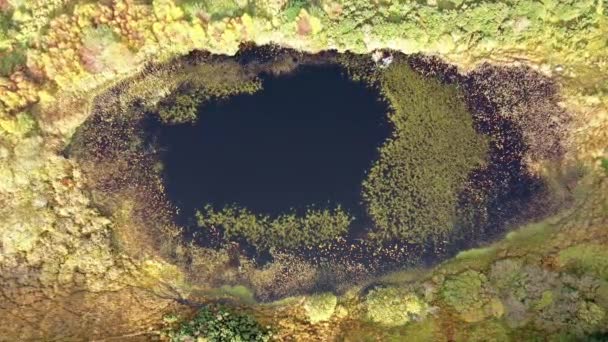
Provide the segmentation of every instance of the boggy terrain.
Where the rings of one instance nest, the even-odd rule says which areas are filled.
[[[365,1],[361,0],[281,1],[144,1],[0,0],[0,319],[0,340],[150,340],[160,337],[186,341],[200,335],[212,340],[220,335],[249,340],[432,340],[441,341],[604,340],[607,323],[606,188],[608,116],[606,90],[607,26],[604,1]],[[362,234],[351,236],[351,228],[311,236],[300,218],[295,220],[297,229],[289,246],[260,246],[257,230],[225,229],[234,217],[217,207],[216,215],[199,215],[197,224],[212,221],[218,228],[214,246],[205,245],[210,236],[192,240],[175,221],[175,204],[166,200],[158,147],[148,141],[141,119],[154,114],[168,125],[194,119],[198,103],[230,96],[263,92],[257,74],[289,72],[299,63],[313,64],[330,49],[368,54],[388,47],[410,55],[389,51],[322,62],[348,68],[350,77],[372,86],[391,104],[392,135],[366,178],[364,197],[371,224]],[[439,167],[434,174],[407,173],[411,161],[402,152],[426,135],[402,121],[398,103],[423,88],[445,96],[442,101],[414,101],[403,104],[434,114],[436,108],[451,108],[432,135],[454,125],[454,117],[466,118],[449,137],[460,143],[417,144],[429,151],[448,151],[440,161],[417,155],[419,167]],[[241,50],[237,59],[194,52],[188,58],[221,60],[223,67],[170,59],[198,50],[234,55],[243,42],[274,43],[299,50],[282,59],[278,49]],[[426,214],[438,210],[439,216],[423,215],[418,222],[398,223],[410,201],[428,201],[440,197],[439,206],[425,206]],[[382,197],[384,170],[406,170],[389,176],[422,191],[400,191],[401,196]],[[263,217],[254,212],[259,228],[278,227],[292,219],[289,215]],[[207,88],[188,80],[182,68],[195,64]],[[446,261],[431,267],[438,259],[423,257],[423,267],[407,268],[423,251]],[[322,240],[325,247],[292,248],[312,238]],[[327,259],[352,262],[352,267],[328,268]],[[201,91],[191,95],[176,86],[189,83]],[[465,251],[447,259],[457,251],[482,243],[487,247]],[[426,228],[416,232],[430,218],[433,223],[430,236]],[[305,51],[322,53],[300,61]],[[447,64],[415,53],[440,56]],[[252,256],[269,255],[266,265]],[[393,239],[409,241],[402,245],[386,242]],[[467,149],[451,148],[468,140]],[[407,270],[387,273],[395,265]],[[458,218],[459,225],[440,224]]]
[[[582,166],[565,161],[570,121],[568,113],[558,105],[559,97],[553,81],[528,68],[483,66],[465,75],[437,59],[385,51],[378,57],[330,52],[314,55],[267,46],[245,48],[233,58],[197,52],[163,65],[151,66],[139,76],[125,81],[98,97],[92,115],[76,133],[66,153],[80,165],[95,207],[121,224],[114,229],[114,245],[130,254],[150,252],[185,270],[185,281],[197,289],[227,295],[235,291],[248,300],[271,300],[328,290],[338,294],[366,284],[362,291],[372,300],[383,291],[402,299],[418,308],[412,315],[427,315],[431,306],[410,289],[386,287],[380,277],[388,271],[435,263],[463,249],[489,242],[515,226],[542,219],[576,204],[575,193],[589,177]],[[165,195],[163,153],[185,153],[196,155],[196,151],[164,151],[155,137],[159,130],[149,130],[149,118],[169,126],[196,121],[200,111],[215,101],[229,102],[232,96],[265,91],[258,75],[297,74],[302,66],[339,65],[350,77],[371,89],[391,107],[386,117],[392,129],[361,185],[361,199],[370,228],[355,231],[346,213],[309,210],[302,216],[294,211],[274,216],[235,206],[216,210],[201,203],[195,219],[179,219],[180,206]],[[475,322],[493,317],[502,318],[505,305],[499,298],[480,294],[469,303],[480,311],[470,312],[469,305],[449,298],[439,303],[459,306],[465,321]],[[462,274],[473,278],[461,282],[491,286],[481,269]],[[381,324],[392,308],[385,308],[386,312],[367,313]],[[524,266],[518,258],[513,273]],[[177,302],[195,303],[179,296]],[[443,279],[433,286],[448,286]],[[402,317],[387,325],[400,325]],[[540,171],[543,167],[550,166],[551,171]],[[467,292],[471,289],[452,289]]]

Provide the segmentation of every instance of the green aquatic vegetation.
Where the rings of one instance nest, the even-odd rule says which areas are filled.
[[[165,101],[165,104],[159,109],[158,114],[163,122],[171,124],[175,124],[196,121],[198,114],[199,99],[196,95],[190,94],[179,94],[171,98],[170,101]]]
[[[241,68],[234,64],[226,63],[202,63],[198,65],[185,67],[183,73],[178,74],[179,81],[178,85],[169,95],[162,99],[155,108],[160,119],[167,124],[177,124],[197,121],[199,107],[208,101],[223,99],[240,94],[252,94],[263,89],[260,80],[244,74]]]
[[[316,246],[336,239],[344,235],[354,219],[340,207],[333,209],[324,209],[320,210],[308,208],[302,216],[292,213],[283,214],[276,217],[260,214],[255,214],[247,209],[236,206],[228,206],[218,211],[214,210],[212,206],[208,205],[196,213],[197,221],[200,227],[207,228],[214,227],[223,229],[224,235],[227,239],[244,239],[257,248],[264,250],[272,248],[280,248],[291,249],[308,246]]]
[[[376,227],[375,236],[383,240],[397,238],[413,243],[420,243],[430,240],[443,240],[451,231],[457,218],[457,195],[464,185],[470,172],[483,164],[488,147],[486,139],[474,131],[472,118],[457,90],[454,86],[446,86],[434,79],[427,79],[413,72],[405,63],[397,62],[390,67],[382,77],[382,89],[393,109],[389,119],[394,127],[393,136],[380,148],[380,158],[373,166],[363,184],[363,197]]]
[[[235,342],[260,342],[271,341],[272,333],[269,327],[263,327],[251,316],[243,313],[239,313],[231,311],[223,307],[211,307],[207,306],[200,309],[195,317],[190,321],[183,323],[175,329],[166,333],[172,342],[178,342],[195,341],[200,338],[205,341],[214,342],[228,341]]]
[[[426,315],[428,306],[425,302],[420,299],[417,295],[402,288],[392,287],[376,288],[371,290],[367,295],[365,299],[366,317],[373,322],[388,326],[398,326],[403,325],[413,320],[416,320]]]
[[[315,294],[308,297],[306,299],[304,306],[307,316],[310,322],[314,324],[320,322],[329,320],[333,314],[336,308],[337,302],[337,297],[332,293],[321,293],[319,294]]]

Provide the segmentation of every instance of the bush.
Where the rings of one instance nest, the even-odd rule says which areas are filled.
[[[425,315],[427,310],[427,304],[420,299],[414,294],[400,288],[391,287],[385,288],[375,288],[368,293],[365,303],[367,310],[367,318],[376,323],[388,326],[397,326],[406,324],[410,321],[415,320]]]
[[[268,327],[262,327],[254,318],[249,315],[232,312],[222,307],[203,307],[191,321],[182,324],[176,329],[168,332],[168,335],[172,342],[193,341],[198,338],[202,337],[204,341],[213,342],[248,342],[269,341],[272,335],[272,333]]]
[[[309,321],[314,324],[320,322],[325,321],[330,319],[334,312],[337,304],[337,298],[334,294],[330,293],[322,293],[309,296],[306,300],[304,304],[304,308],[306,311]]]
[[[601,279],[608,280],[608,252],[604,245],[594,244],[582,244],[567,248],[559,253],[559,261],[565,268],[580,274],[591,274]]]
[[[11,48],[11,50],[3,51],[0,50],[0,76],[8,76],[12,74],[19,66],[25,65],[27,60],[26,49],[24,46],[19,48]]]
[[[469,270],[447,279],[443,285],[441,293],[445,302],[459,312],[463,312],[483,306],[483,288],[487,278],[482,274],[475,271]]]

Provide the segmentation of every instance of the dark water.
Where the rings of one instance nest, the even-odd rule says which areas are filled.
[[[263,90],[253,95],[240,95],[227,100],[208,104],[199,109],[199,120],[194,124],[166,126],[157,123],[159,143],[163,151],[165,184],[169,198],[188,216],[206,203],[212,203],[217,208],[232,202],[258,213],[277,214],[293,209],[300,210],[311,205],[318,207],[333,206],[339,203],[353,214],[361,214],[360,197],[361,183],[367,171],[377,157],[377,149],[390,133],[386,118],[387,106],[378,100],[378,94],[362,85],[351,81],[336,66],[305,66],[294,74],[285,76],[263,76]]]

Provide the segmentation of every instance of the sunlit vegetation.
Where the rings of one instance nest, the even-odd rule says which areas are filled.
[[[456,88],[443,85],[432,79],[426,79],[415,73],[403,62],[390,67],[383,76],[381,82],[384,93],[389,100],[393,109],[390,120],[394,127],[393,137],[381,147],[379,160],[372,168],[365,182],[363,195],[376,226],[376,237],[387,240],[395,238],[418,244],[431,239],[436,241],[443,239],[450,233],[456,221],[457,194],[464,184],[470,171],[483,165],[487,149],[486,139],[474,130],[472,118]]]
[[[309,296],[306,300],[304,304],[304,308],[309,321],[313,324],[329,320],[331,318],[335,311],[337,303],[337,297],[332,293],[320,293]]]
[[[237,206],[229,206],[219,210],[214,210],[212,206],[208,205],[202,210],[197,212],[197,222],[203,229],[216,228],[222,228],[224,234],[227,239],[234,239],[241,238],[262,250],[273,248],[294,249],[300,247],[315,246],[335,240],[346,233],[353,218],[339,206],[333,209],[307,209],[303,215],[298,215],[294,213],[288,213],[273,217],[266,215],[253,213],[245,208],[241,208]]]
[[[559,254],[559,261],[568,269],[575,273],[580,275],[589,274],[593,275],[608,282],[608,252],[603,245],[590,243],[573,246],[561,251]]]
[[[314,267],[278,260],[252,278],[244,261],[235,272],[225,251],[186,246],[142,250],[150,237],[167,238],[152,228],[157,218],[160,180],[145,181],[141,169],[157,175],[160,169],[150,167],[155,147],[139,138],[138,115],[127,123],[134,108],[156,113],[168,124],[195,120],[194,108],[208,97],[176,91],[191,74],[207,83],[252,82],[247,76],[230,74],[235,65],[198,74],[183,71],[183,65],[157,70],[157,63],[197,49],[232,54],[243,41],[275,42],[307,51],[334,48],[360,52],[389,47],[410,54],[420,53],[439,55],[467,70],[482,60],[508,65],[514,62],[530,65],[555,78],[559,90],[547,100],[578,114],[570,153],[589,168],[600,167],[599,180],[577,195],[577,205],[568,215],[509,234],[505,240],[486,249],[473,250],[429,270],[429,276],[408,280],[408,289],[381,293],[379,287],[360,295],[339,295],[336,302],[349,307],[346,316],[328,314],[335,301],[330,296],[310,301],[310,313],[330,320],[311,325],[313,318],[291,312],[293,301],[276,311],[286,340],[330,340],[336,329],[351,341],[608,341],[608,287],[606,277],[606,181],[608,159],[596,157],[605,153],[608,37],[607,2],[600,0],[426,0],[413,1],[379,0],[216,0],[0,0],[0,233],[2,296],[0,334],[8,340],[52,340],[155,339],[161,311],[173,307],[172,289],[185,294],[193,287],[250,281],[254,295],[291,296],[295,288],[313,291],[316,279]],[[432,165],[438,168],[421,177],[399,159],[406,158],[395,134],[382,153],[396,157],[394,164],[405,174],[401,197],[385,198],[378,192],[368,191],[368,203],[375,203],[376,235],[381,239],[401,238],[415,242],[448,236],[455,218],[453,196],[469,169],[483,164],[482,146],[465,124],[437,120],[440,129],[454,124],[457,129],[445,137],[470,142],[444,163],[433,160],[445,146],[420,145],[435,156],[412,155],[423,170]],[[268,340],[271,334],[248,314],[206,306],[195,318],[168,333],[174,341]],[[502,77],[478,77],[486,81],[480,96],[504,95],[520,127],[557,127],[560,120],[548,107],[527,108],[547,96],[546,87],[526,82],[508,66],[514,81],[507,85]],[[60,152],[83,120],[98,113],[100,102],[107,114],[93,120],[87,152],[69,160]],[[525,130],[526,158],[555,156],[553,131]],[[159,290],[157,276],[149,276],[141,264],[165,264],[189,274],[192,284],[171,283]],[[429,316],[409,315],[407,323],[395,310],[409,313],[410,286],[416,287],[417,299],[429,304]],[[131,193],[139,194],[132,213],[117,220],[104,198],[120,203]],[[106,241],[122,229],[135,234],[135,226],[144,227],[127,241],[139,248],[128,251]],[[376,174],[370,172],[369,188],[382,189],[386,158],[378,161]],[[401,204],[428,213],[413,222],[398,209]],[[115,82],[123,82],[90,107],[90,100]],[[145,76],[124,83],[123,78],[141,68]],[[430,114],[445,103],[438,101],[422,108]],[[576,181],[564,176],[566,194]],[[526,101],[514,95],[516,90],[525,94]],[[491,138],[499,146],[510,141]],[[547,166],[534,160],[530,168]],[[514,230],[521,222],[509,222]],[[528,92],[532,84],[539,92]],[[441,136],[428,134],[433,141]]]
[[[406,289],[394,287],[388,287],[384,288],[376,288],[371,290],[367,295],[365,299],[366,313],[366,318],[376,323],[386,326],[395,326],[404,325],[409,322],[419,320],[427,315],[428,305],[423,301],[414,293],[407,291]]]
[[[158,107],[158,115],[164,123],[171,124],[176,124],[196,121],[198,116],[198,108],[207,101],[224,99],[239,94],[252,94],[261,89],[261,85],[258,79],[244,75],[240,69],[234,65],[218,63],[214,64],[201,63],[200,65],[188,67],[178,87],[168,96],[161,101]]]
[[[215,342],[229,341],[236,342],[265,342],[271,340],[272,334],[270,329],[261,325],[251,316],[247,314],[233,311],[224,307],[206,306],[199,310],[195,317],[191,320],[183,323],[176,327],[168,330],[165,334],[172,342],[204,341]],[[165,320],[171,322],[176,319],[170,316]]]

